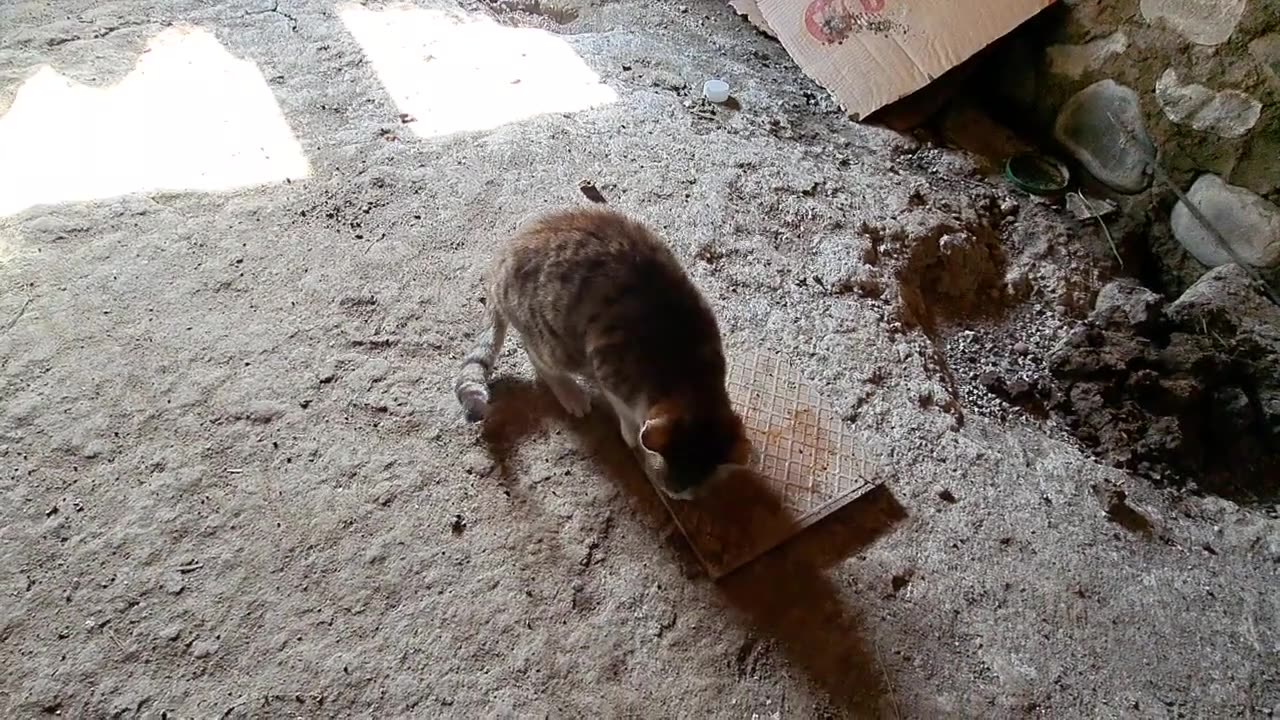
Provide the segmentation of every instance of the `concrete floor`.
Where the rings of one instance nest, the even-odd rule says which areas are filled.
[[[1265,717],[1280,709],[1280,529],[1273,511],[1163,491],[1098,465],[1050,423],[996,417],[965,369],[1006,362],[1014,339],[1024,341],[1029,372],[1088,303],[1108,253],[1094,231],[986,176],[984,159],[845,119],[774,44],[714,0],[500,4],[506,24],[440,31],[487,3],[381,3],[7,0],[0,12],[0,344],[0,715],[7,717],[961,717],[1150,718]],[[555,412],[514,347],[502,359],[495,395],[508,421],[489,437],[460,421],[451,377],[479,322],[477,267],[527,212],[582,200],[581,179],[668,236],[718,311],[731,353],[758,346],[786,357],[825,393],[886,467],[887,486],[720,583],[708,581],[652,491],[628,461],[603,411],[576,424]],[[739,110],[698,105],[695,89],[712,74],[733,80]],[[501,66],[459,87],[450,80],[478,63]],[[1120,487],[1138,519],[1105,512]]]

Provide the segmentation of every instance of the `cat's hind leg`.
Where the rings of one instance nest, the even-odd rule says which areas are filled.
[[[591,400],[589,393],[569,374],[555,370],[548,364],[536,357],[531,353],[527,353],[532,364],[539,377],[546,383],[561,406],[572,416],[576,418],[584,417],[590,410]]]

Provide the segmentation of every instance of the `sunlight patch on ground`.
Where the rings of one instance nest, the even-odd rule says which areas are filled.
[[[146,191],[220,191],[307,177],[310,165],[255,63],[235,57],[207,30],[175,26],[154,36],[129,75],[111,87],[99,88],[83,85],[44,65],[20,87],[8,113],[0,118],[0,217],[38,204],[93,200]]]
[[[486,17],[400,5],[374,10],[358,5],[345,4],[338,7],[339,16],[360,45],[398,109],[415,119],[409,126],[420,136],[433,137],[466,131],[485,130],[544,114],[580,111],[616,102],[617,96],[564,39],[540,29],[506,27]]]

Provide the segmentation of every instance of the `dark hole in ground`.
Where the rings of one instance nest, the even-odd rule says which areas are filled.
[[[921,273],[925,281],[903,289],[906,314],[957,326],[938,334],[945,347],[947,364],[958,374],[963,403],[1002,418],[1013,414],[1032,420],[1058,422],[1103,461],[1160,483],[1215,493],[1243,501],[1273,501],[1280,496],[1280,309],[1234,264],[1209,270],[1192,261],[1171,232],[1168,220],[1177,198],[1159,186],[1141,198],[1110,193],[1074,163],[1071,170],[1086,195],[1110,199],[1120,210],[1105,217],[1105,233],[1096,218],[1083,220],[1071,235],[1047,240],[1031,279],[1030,302],[1009,306],[1007,315],[985,321],[944,293],[937,274]],[[998,73],[986,73],[984,82],[970,84],[984,111],[1022,140],[1064,159],[1069,157],[1049,133],[1053,118],[1017,110],[1006,101],[1009,88],[998,88]],[[999,239],[1013,268],[1027,259],[1016,239],[1002,235]],[[1091,313],[1084,305],[1102,279],[1124,277],[1103,289]],[[1049,345],[1019,342],[1028,332],[1053,339]],[[1078,303],[1068,302],[1060,288],[1070,285],[1079,291]],[[1070,256],[1072,249],[1088,247],[1095,257]],[[967,268],[938,266],[948,275]],[[1009,157],[987,157],[996,166]],[[1056,205],[1052,200],[1035,201],[1037,205]],[[933,312],[914,312],[920,305]]]
[[[1167,305],[1160,296],[1131,281],[1118,281],[1104,287],[1088,320],[1068,336],[1047,360],[1056,386],[1049,405],[1077,438],[1114,465],[1159,481],[1198,488],[1240,499],[1272,499],[1280,489],[1280,334],[1280,310],[1254,289],[1241,269],[1229,265],[1211,271],[1177,300]]]

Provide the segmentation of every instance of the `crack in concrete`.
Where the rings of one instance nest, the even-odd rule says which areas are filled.
[[[27,298],[19,309],[15,316],[7,323],[4,329],[5,333],[13,329],[25,314],[28,308],[32,302],[32,298]]]
[[[288,20],[290,24],[290,28],[291,32],[298,32],[298,21],[296,17],[279,9],[280,4],[278,0],[272,0],[271,7],[260,10],[246,12],[246,16],[266,14],[276,14]]]
[[[66,35],[47,39],[44,43],[45,49],[52,49],[75,42],[85,42],[104,39],[120,31],[149,26],[163,25],[168,23],[160,23],[154,20],[147,20],[139,22],[104,26],[100,27],[94,26],[92,22],[77,18],[78,21],[91,26],[91,31],[87,34]]]

